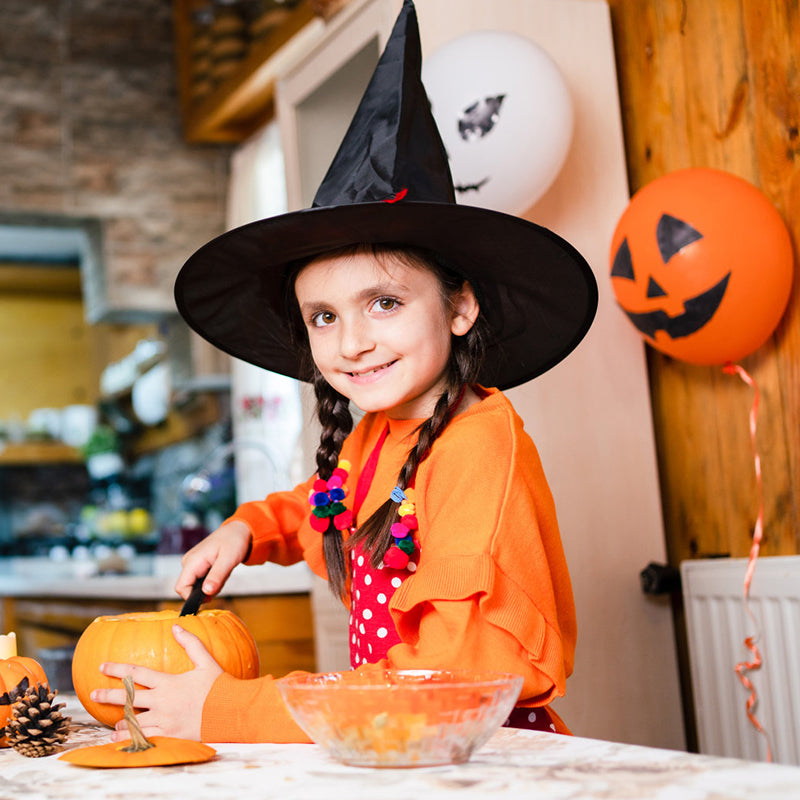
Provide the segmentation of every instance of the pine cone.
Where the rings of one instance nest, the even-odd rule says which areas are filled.
[[[11,695],[12,708],[11,717],[5,729],[8,744],[23,756],[32,757],[46,756],[54,752],[67,737],[71,718],[62,716],[60,709],[64,708],[65,703],[53,704],[56,692],[51,692],[47,683],[29,688],[24,691],[12,690]]]

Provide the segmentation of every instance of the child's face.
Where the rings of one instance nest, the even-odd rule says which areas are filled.
[[[295,292],[309,339],[313,359],[325,379],[364,412],[385,411],[394,418],[420,418],[429,417],[444,386],[444,378],[451,347],[451,334],[462,335],[469,330],[477,314],[477,304],[470,287],[466,284],[451,306],[444,301],[437,277],[430,271],[409,266],[391,258],[379,262],[370,253],[318,258],[304,268],[295,281]]]

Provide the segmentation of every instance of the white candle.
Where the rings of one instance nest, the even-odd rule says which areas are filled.
[[[6,659],[17,655],[16,635],[13,631],[5,635],[0,635],[0,659]]]

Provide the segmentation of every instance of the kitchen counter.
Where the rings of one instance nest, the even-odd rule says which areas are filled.
[[[549,800],[795,800],[800,790],[800,768],[711,757],[538,732],[502,729],[464,765],[431,768],[373,770],[340,765],[315,745],[214,744],[217,754],[211,762],[197,765],[119,770],[89,770],[58,760],[58,754],[38,759],[24,758],[11,749],[0,750],[0,798],[106,800],[110,797],[143,800],[155,798],[235,799],[328,800],[331,796],[380,800],[487,798],[503,793],[507,797],[534,797]],[[65,696],[73,725],[66,749],[107,742],[109,731],[91,720],[73,697]]]
[[[16,558],[0,560],[0,633],[16,632],[19,653],[45,660],[55,687],[65,691],[71,691],[69,664],[71,651],[87,626],[97,617],[180,608],[183,602],[173,588],[180,571],[180,556],[139,556],[129,560],[127,574],[101,575],[81,572],[96,565],[83,560],[56,561],[45,558]],[[290,567],[268,564],[256,566],[238,565],[219,594],[207,602],[205,607],[226,609],[241,619],[255,639],[262,671],[281,675],[294,669],[315,670],[316,656],[310,596],[311,574],[305,562]]]
[[[128,574],[91,575],[93,564],[86,562],[54,561],[44,558],[5,558],[0,568],[0,596],[11,597],[108,598],[123,600],[178,600],[173,588],[180,571],[180,556],[139,556],[131,561]],[[311,574],[304,562],[287,567],[271,564],[236,567],[223,589],[222,596],[234,596],[301,593],[310,591]]]

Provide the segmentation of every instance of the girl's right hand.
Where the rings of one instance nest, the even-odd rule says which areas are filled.
[[[202,587],[203,593],[209,597],[215,595],[222,587],[234,568],[246,558],[251,545],[251,534],[247,525],[239,521],[232,521],[221,526],[184,554],[181,560],[182,568],[174,589],[182,598],[187,599],[196,579],[208,573]]]

